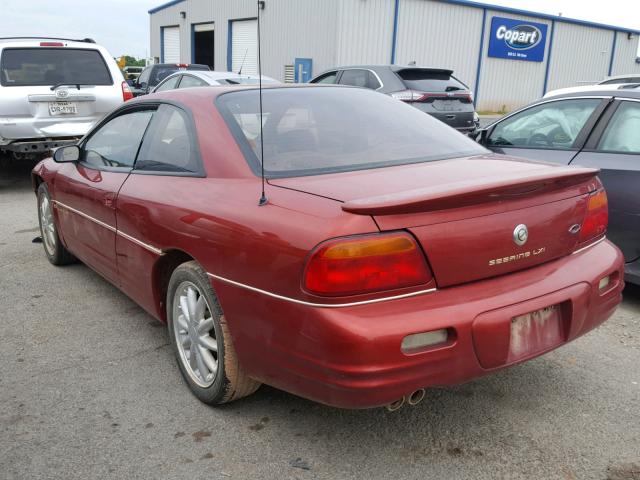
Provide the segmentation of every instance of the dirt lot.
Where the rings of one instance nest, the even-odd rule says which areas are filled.
[[[248,399],[215,410],[198,402],[184,385],[167,343],[166,330],[114,287],[81,264],[58,269],[47,263],[40,244],[31,243],[38,234],[35,200],[28,181],[29,166],[0,169],[0,305],[2,312],[0,343],[0,479],[78,478],[337,479],[348,478],[391,479],[433,478],[442,479],[640,479],[640,288],[626,287],[624,303],[608,323],[570,345],[528,363],[456,388],[430,390],[421,405],[391,413],[384,410],[344,411],[321,406],[265,386]]]

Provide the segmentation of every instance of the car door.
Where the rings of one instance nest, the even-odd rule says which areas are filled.
[[[572,162],[572,165],[583,165],[602,169],[599,176],[605,187],[609,202],[609,225],[607,235],[622,251],[626,262],[631,262],[640,258],[640,100],[617,100],[595,129],[584,148]]]
[[[63,164],[56,180],[55,203],[58,208],[62,235],[70,251],[80,259],[111,281],[117,283],[117,264],[115,251],[117,194],[132,168],[145,131],[154,111],[148,107],[122,109],[95,128],[81,144],[81,158],[79,162]]]
[[[569,164],[584,144],[588,135],[610,100],[603,98],[585,97],[583,98],[563,98],[546,101],[526,108],[508,116],[492,125],[480,142],[488,148],[498,153],[564,164]]]
[[[188,207],[212,201],[196,187],[205,175],[200,157],[193,120],[187,111],[174,105],[162,104],[158,108],[145,136],[133,170],[122,187],[118,196],[117,213],[118,235],[116,241],[116,249],[121,286],[132,298],[149,311],[153,311],[156,306],[153,287],[152,273],[165,248],[177,249],[188,252],[193,251],[199,242],[205,242],[204,230],[211,227],[211,223],[192,214]],[[199,227],[204,229],[202,234],[193,231]],[[184,208],[176,208],[178,204],[189,206]]]

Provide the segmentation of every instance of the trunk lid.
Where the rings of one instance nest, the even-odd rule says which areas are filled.
[[[422,245],[440,287],[448,286],[512,272],[543,263],[571,253],[577,248],[579,228],[586,212],[588,194],[598,187],[597,170],[539,163],[497,155],[486,155],[477,157],[455,159],[344,173],[272,180],[271,184],[302,191],[343,202],[342,209],[352,214],[371,215],[382,231],[404,229],[410,231]],[[527,237],[523,244],[516,236],[523,231],[521,225],[526,225]]]

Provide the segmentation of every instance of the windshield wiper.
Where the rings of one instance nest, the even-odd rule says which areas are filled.
[[[53,91],[60,87],[61,86],[75,86],[79,91],[81,86],[91,86],[94,84],[74,83],[69,83],[65,82],[63,83],[59,83],[54,85],[50,87],[50,90]]]

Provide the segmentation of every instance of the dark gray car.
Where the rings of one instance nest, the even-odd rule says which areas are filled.
[[[468,87],[454,76],[452,70],[409,66],[387,65],[361,65],[340,67],[326,71],[311,80],[310,83],[340,84],[369,88],[389,95],[407,103],[429,114],[464,133],[472,133],[477,129],[479,121],[474,109],[472,93]]]
[[[607,235],[623,252],[625,259],[625,280],[640,285],[640,87],[632,85],[612,85],[611,90],[587,90],[546,98],[508,115],[479,132],[478,141],[490,149],[499,153],[564,164],[589,166],[601,169],[600,178],[606,189],[609,201],[609,225]]]

